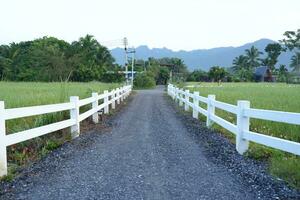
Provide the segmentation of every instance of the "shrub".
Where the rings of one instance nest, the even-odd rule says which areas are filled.
[[[156,84],[155,85],[155,81],[154,77],[144,73],[141,73],[137,74],[137,75],[134,80],[134,87],[137,88],[153,88]]]

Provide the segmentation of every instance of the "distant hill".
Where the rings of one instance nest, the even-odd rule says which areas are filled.
[[[161,58],[164,57],[176,57],[184,60],[184,63],[188,66],[189,70],[200,69],[204,70],[208,70],[212,66],[216,65],[226,67],[230,67],[232,64],[232,60],[237,56],[244,54],[245,49],[249,49],[253,45],[257,48],[263,53],[266,45],[270,43],[274,43],[275,41],[268,39],[261,39],[254,42],[245,44],[241,46],[237,47],[223,47],[208,49],[203,49],[188,51],[181,50],[179,51],[175,51],[165,48],[155,48],[151,49],[146,46],[140,46],[136,48],[136,57],[139,59],[146,59],[149,57]],[[115,57],[117,63],[122,64],[124,63],[124,50],[121,48],[116,48],[111,50],[112,55]],[[284,64],[287,66],[289,66],[291,55],[291,53],[283,53],[279,58],[278,64]],[[265,55],[261,56],[264,57]]]

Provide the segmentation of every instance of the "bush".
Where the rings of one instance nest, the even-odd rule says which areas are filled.
[[[137,75],[134,80],[134,87],[137,88],[153,88],[156,84],[155,85],[155,81],[154,77],[144,73],[141,73],[137,74]]]

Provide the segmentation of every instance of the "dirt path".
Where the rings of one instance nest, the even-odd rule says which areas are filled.
[[[163,87],[153,90],[139,91],[127,107],[115,116],[111,122],[112,129],[105,130],[105,135],[94,132],[81,137],[57,150],[34,166],[25,175],[21,177],[11,186],[11,190],[0,197],[5,199],[139,199],[257,199],[257,194],[250,191],[248,185],[243,183],[241,179],[236,177],[225,167],[211,162],[204,152],[203,147],[190,136],[189,131],[180,119],[174,108],[164,96]]]

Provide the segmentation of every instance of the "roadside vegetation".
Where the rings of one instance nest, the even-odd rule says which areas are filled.
[[[158,59],[152,58],[148,58],[148,60],[137,60],[136,63],[135,70],[138,72],[134,81],[134,88],[137,89],[143,89],[143,88],[147,89],[155,87],[155,85],[163,85],[167,84],[168,80],[178,81],[181,82],[186,79],[186,78],[188,74],[187,66],[185,65],[181,59],[175,58],[164,58]]]

